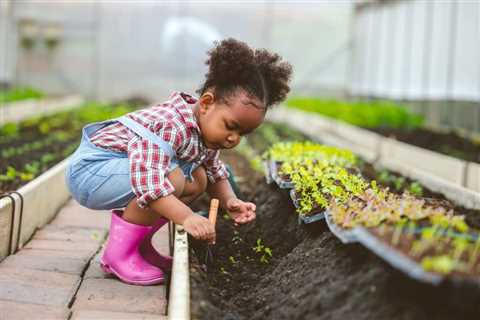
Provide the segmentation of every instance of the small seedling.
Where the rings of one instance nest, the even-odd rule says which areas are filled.
[[[273,255],[272,250],[268,247],[262,244],[262,239],[260,238],[258,238],[256,242],[256,246],[252,248],[257,254],[261,254],[260,261],[260,262],[264,264],[268,264],[269,262],[269,257],[270,259]]]
[[[423,194],[423,189],[419,182],[412,182],[409,187],[408,190],[408,192],[416,196],[421,197]]]
[[[220,267],[220,272],[225,275],[232,275],[227,271],[226,271],[224,267]]]
[[[235,230],[234,229],[234,234],[231,240],[234,244],[238,244],[238,243],[243,241],[243,239],[239,236],[239,232]]]
[[[443,256],[433,257],[427,257],[423,259],[421,263],[423,268],[428,271],[432,271],[444,274],[447,274],[454,270],[455,266],[455,261],[448,256],[446,255],[441,255]]]

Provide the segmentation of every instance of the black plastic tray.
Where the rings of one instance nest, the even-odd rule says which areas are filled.
[[[294,186],[293,182],[289,181],[291,180],[286,180],[281,177],[278,172],[278,166],[275,160],[270,160],[269,169],[270,167],[270,173],[273,180],[281,189],[292,189]]]
[[[299,224],[303,224],[301,223],[308,224],[313,223],[325,219],[324,211],[323,211],[316,214],[310,215],[298,215],[298,220]],[[295,207],[295,208],[299,208],[299,201],[297,197],[294,189],[291,189],[289,193],[291,199]]]
[[[273,181],[270,170],[270,166],[269,161],[264,161],[262,162],[264,170],[265,178],[267,184],[271,184]]]

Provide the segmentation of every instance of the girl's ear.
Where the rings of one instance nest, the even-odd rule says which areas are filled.
[[[210,92],[206,92],[200,97],[199,101],[200,111],[202,113],[204,113],[210,110],[211,109],[215,99],[214,94]]]

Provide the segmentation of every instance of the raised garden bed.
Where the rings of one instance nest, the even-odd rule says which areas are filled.
[[[423,148],[437,152],[460,159],[477,163],[480,163],[480,141],[476,142],[462,136],[455,131],[443,132],[439,132],[423,128],[408,129],[382,128],[371,128],[371,130],[384,136]]]
[[[7,103],[10,103],[18,101],[27,100],[34,100],[44,98],[45,94],[39,90],[29,87],[20,87],[18,88],[14,88],[6,90],[0,90],[0,108]]]
[[[214,262],[207,272],[202,268],[205,247],[203,243],[194,241],[191,256],[192,319],[350,319],[422,319],[426,316],[441,319],[457,318],[468,319],[478,318],[480,296],[469,289],[453,287],[444,282],[439,286],[433,286],[413,280],[392,268],[358,244],[345,245],[338,241],[323,222],[307,225],[298,225],[295,209],[287,191],[281,190],[275,184],[266,185],[263,173],[250,170],[249,161],[232,152],[227,152],[224,156],[229,164],[233,165],[237,176],[242,177],[240,185],[243,196],[257,204],[257,219],[254,224],[243,226],[234,226],[231,221],[220,215],[217,224],[217,244],[214,251]],[[456,208],[461,214],[466,214],[468,223],[475,222],[478,212]],[[197,202],[197,209],[205,209],[209,203],[204,199]],[[430,190],[423,189],[423,196],[430,196]],[[270,256],[264,249],[269,248]]]
[[[11,123],[0,126],[0,156],[2,160],[0,164],[0,194],[10,190],[16,190],[70,155],[76,148],[80,141],[82,127],[87,123],[112,118],[133,110],[133,106],[125,105],[111,105],[91,103],[77,109],[58,113],[48,116],[33,118],[17,123]]]
[[[0,127],[0,155],[2,160],[0,164],[0,193],[3,197],[0,201],[0,260],[16,250],[31,237],[37,228],[44,225],[53,218],[57,211],[67,200],[70,195],[66,187],[64,175],[68,156],[74,151],[80,140],[81,127],[89,122],[102,120],[119,115],[134,109],[134,106],[118,105],[101,105],[92,103],[73,111],[58,113],[53,116],[34,118],[18,123],[11,123]]]
[[[421,116],[411,113],[403,106],[390,102],[375,101],[369,102],[348,102],[332,100],[326,100],[311,98],[292,98],[287,103],[288,106],[309,112],[312,112],[353,125],[370,130],[381,135],[388,137],[413,145],[440,153],[449,156],[467,161],[480,163],[480,141],[472,140],[464,136],[453,130],[447,131],[435,131],[422,126],[423,120]]]
[[[83,97],[78,95],[67,95],[69,96],[49,97],[38,99],[31,99],[3,104],[0,110],[2,114],[0,118],[0,125],[8,123],[15,123],[29,118],[42,116],[54,113],[68,110],[76,108],[86,102]]]

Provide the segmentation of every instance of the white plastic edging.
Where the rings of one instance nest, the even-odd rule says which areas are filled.
[[[475,166],[471,166],[467,174],[467,163],[461,160],[443,155],[435,152],[416,147],[387,138],[382,138],[379,156],[375,151],[363,148],[352,141],[342,138],[337,135],[333,135],[324,131],[313,134],[304,125],[292,122],[294,118],[290,117],[286,114],[277,113],[267,119],[271,121],[286,124],[300,131],[316,141],[342,148],[349,149],[369,162],[377,164],[386,169],[394,171],[412,179],[417,180],[431,190],[442,194],[448,199],[457,204],[465,207],[469,209],[480,209],[480,193],[473,189],[464,188],[465,176],[468,176],[470,180],[470,186],[477,181],[479,172],[474,170]],[[311,113],[310,118],[314,121],[316,115]],[[449,178],[450,174],[454,178]],[[288,110],[289,115],[292,111]],[[303,111],[294,111],[304,113]]]
[[[298,130],[306,135],[311,139],[316,141],[337,147],[350,149],[352,151],[368,162],[372,162],[378,159],[378,148],[376,145],[374,149],[370,149],[371,144],[365,143],[367,144],[360,145],[337,135],[335,132],[339,132],[337,121],[311,113],[310,113],[281,106],[280,105],[267,113],[267,121],[286,124],[293,128]],[[376,144],[376,142],[372,142],[373,137],[369,136],[369,142]],[[350,129],[345,129],[345,132]]]
[[[80,105],[85,102],[84,97],[77,95],[71,95],[69,96],[54,98],[48,98],[36,100],[33,99],[15,102],[0,107],[0,125],[5,123],[16,122],[29,118],[56,112],[71,109]]]
[[[305,134],[316,135],[320,134],[324,132],[328,132],[333,133],[335,129],[334,128],[336,124],[333,120],[323,117],[319,117],[315,114],[309,113],[299,110],[293,108],[289,108],[284,106],[277,106],[267,113],[266,120],[274,122],[287,123],[292,127],[305,133]]]
[[[182,226],[175,225],[175,233],[174,248],[172,272],[170,287],[170,294],[168,304],[168,319],[173,320],[190,320],[190,289],[189,266],[189,260],[188,237]]]
[[[325,133],[316,137],[315,140],[322,143],[336,147],[350,150],[351,151],[366,161],[372,163],[378,160],[378,153],[374,150],[369,149],[361,146],[355,143],[339,137],[337,136]]]
[[[393,161],[424,171],[427,176],[431,174],[460,186],[464,187],[480,194],[480,164],[470,162],[388,138],[365,129],[348,124],[317,114],[280,106],[267,113],[267,120],[274,122],[287,124],[305,134],[314,140],[337,147],[349,149],[367,161],[374,162],[380,160],[387,162]]]
[[[480,193],[480,164],[476,163],[469,162],[467,166],[466,179],[465,186],[469,189],[473,190],[479,193]]]
[[[20,240],[20,247],[32,236],[36,229],[43,226],[51,220],[71,196],[65,183],[64,174],[68,159],[67,158],[16,191],[22,195],[24,201],[23,206],[23,213]],[[10,216],[11,208],[11,203],[7,198],[0,201],[0,260],[9,255],[9,250],[8,246],[9,240],[11,220]],[[19,226],[21,201],[19,197],[14,194],[16,206],[15,221],[13,235],[13,242],[14,246],[18,235]]]
[[[464,181],[467,164],[467,162],[462,160],[425,149],[402,142],[393,139],[385,138],[382,143],[380,158],[383,160],[393,161],[419,169],[444,179],[460,186],[464,186]]]
[[[423,185],[431,190],[442,194],[449,200],[468,209],[480,209],[480,193],[476,192],[432,174],[408,165],[401,164],[395,161],[391,161],[383,159],[376,164],[389,170],[397,172],[405,176],[418,181]]]
[[[381,143],[384,137],[374,132],[358,127],[345,123],[339,121],[335,121],[336,123],[335,130],[335,134],[336,134],[344,139],[349,141],[365,149],[375,153],[379,155]]]

